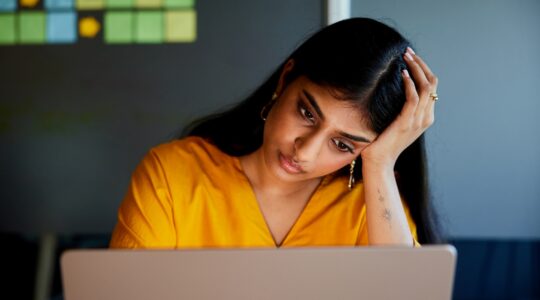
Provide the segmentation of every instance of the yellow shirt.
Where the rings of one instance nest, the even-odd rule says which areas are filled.
[[[237,157],[230,156],[222,152],[215,146],[198,137],[189,137],[184,139],[170,142],[151,149],[133,173],[129,189],[118,212],[118,222],[114,230],[110,244],[111,248],[144,248],[277,247],[258,205],[257,199]],[[350,192],[347,187],[348,179],[329,175],[323,179],[291,229],[280,245],[282,247],[315,246],[345,246],[368,245],[367,226],[362,184],[360,181]],[[411,231],[417,245],[416,228],[404,203],[403,202]]]

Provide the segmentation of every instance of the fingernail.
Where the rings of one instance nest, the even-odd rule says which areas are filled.
[[[407,69],[403,69],[402,72],[405,77],[410,77],[409,74],[408,70]]]
[[[405,55],[408,60],[412,61],[413,59],[413,58],[410,53],[406,52]]]
[[[414,56],[416,54],[412,48],[411,47],[407,47],[408,52],[409,50]]]

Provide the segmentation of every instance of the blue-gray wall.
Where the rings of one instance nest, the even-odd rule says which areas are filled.
[[[365,16],[379,19],[393,25],[412,41],[417,51],[429,64],[440,79],[438,92],[440,99],[436,107],[436,122],[427,134],[434,196],[450,235],[456,237],[540,238],[540,0],[512,0],[446,1],[412,0],[408,1],[386,0],[352,0],[352,16]]]

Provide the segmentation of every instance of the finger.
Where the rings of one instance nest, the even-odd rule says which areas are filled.
[[[422,69],[428,81],[432,84],[433,88],[434,89],[430,92],[436,92],[436,88],[438,84],[438,79],[434,74],[427,64],[424,62],[422,58],[417,55],[413,53],[413,57],[416,62]]]
[[[430,88],[427,104],[424,110],[423,117],[423,122],[422,124],[423,128],[428,128],[434,123],[435,119],[434,109],[435,105],[435,100],[431,96],[432,93],[436,93],[438,85],[438,79],[433,73],[429,66],[424,62],[422,58],[417,55],[413,55],[415,60],[422,69],[426,77],[431,84],[431,90]],[[411,48],[412,53],[414,53]]]
[[[411,53],[411,52],[407,51],[403,57],[408,67],[412,77],[418,90],[418,92],[422,92],[423,89],[428,87],[430,84],[423,69],[420,65],[418,61],[418,56]]]
[[[435,121],[435,109],[436,101],[438,100],[434,100],[430,95],[428,102],[425,109],[424,110],[424,115],[423,128],[427,129],[429,127],[433,125]]]
[[[416,119],[421,118],[425,107],[427,104],[428,96],[430,92],[431,88],[431,84],[427,79],[422,68],[420,66],[415,60],[411,53],[407,52],[404,56],[404,58],[411,72],[416,88],[419,99],[416,111],[417,112]]]
[[[406,100],[401,113],[405,118],[409,119],[413,118],[418,105],[419,99],[415,84],[410,75],[408,71],[405,68],[402,72],[402,74],[405,91]]]

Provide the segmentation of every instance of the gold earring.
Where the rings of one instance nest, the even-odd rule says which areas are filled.
[[[354,172],[355,160],[353,160],[350,165],[350,174],[348,188],[349,190],[353,190],[352,189],[355,183],[354,175],[353,174]]]
[[[266,121],[267,111],[267,109],[271,108],[271,107],[274,103],[278,96],[276,93],[273,93],[272,97],[270,102],[265,105],[262,109],[260,115],[262,120],[265,121]]]

